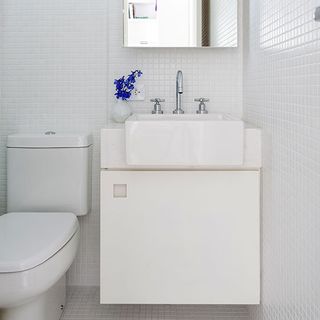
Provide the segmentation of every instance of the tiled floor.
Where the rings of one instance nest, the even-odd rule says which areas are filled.
[[[95,287],[70,287],[68,294],[68,302],[65,311],[61,320],[99,320],[103,319],[108,320],[180,320],[248,320],[248,311],[246,306],[199,306],[163,305],[99,305],[99,288]]]

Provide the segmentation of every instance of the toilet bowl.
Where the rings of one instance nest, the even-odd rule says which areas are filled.
[[[60,318],[65,302],[65,274],[75,257],[79,242],[79,224],[75,215],[71,213],[9,213],[0,217],[0,320],[55,320]]]

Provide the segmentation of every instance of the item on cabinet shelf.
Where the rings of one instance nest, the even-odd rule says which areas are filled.
[[[157,17],[157,12],[156,3],[151,3],[153,2],[148,3],[130,2],[128,4],[128,18],[131,19],[156,19]]]
[[[134,14],[134,5],[133,3],[129,3],[128,6],[128,17],[129,19],[133,19],[135,15]]]
[[[198,110],[195,112],[198,114],[208,114],[208,111],[207,111],[205,102],[209,102],[210,100],[206,98],[198,98],[193,100],[196,102],[200,102]]]
[[[111,117],[114,122],[120,123],[124,123],[131,114],[132,116],[132,110],[129,102],[125,100],[119,100],[112,106],[111,111]]]
[[[163,114],[163,111],[162,111],[160,102],[165,102],[165,99],[155,98],[153,99],[150,100],[150,101],[155,103],[154,105],[154,109],[152,110],[152,114]]]
[[[320,22],[320,6],[316,8],[315,11],[314,15],[314,19],[316,22]]]

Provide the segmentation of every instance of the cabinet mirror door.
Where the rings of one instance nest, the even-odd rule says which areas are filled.
[[[237,47],[238,43],[238,4],[237,0],[124,0],[124,46],[129,47]]]

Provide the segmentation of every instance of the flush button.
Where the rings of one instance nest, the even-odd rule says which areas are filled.
[[[113,198],[127,198],[127,184],[114,184],[113,187]]]

